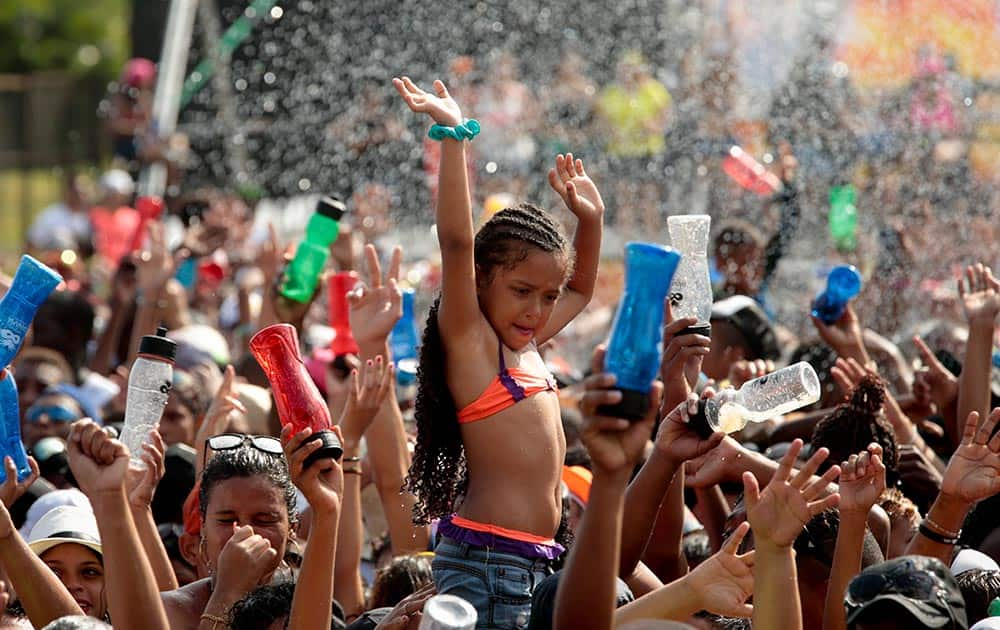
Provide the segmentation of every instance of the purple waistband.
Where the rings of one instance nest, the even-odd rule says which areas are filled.
[[[502,553],[506,553],[529,559],[539,559],[554,560],[561,556],[566,549],[558,543],[545,544],[525,542],[492,533],[475,531],[460,526],[453,523],[451,517],[441,518],[438,524],[438,535],[474,547],[489,549]]]

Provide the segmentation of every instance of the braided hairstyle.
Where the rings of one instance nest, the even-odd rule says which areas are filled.
[[[456,499],[464,492],[467,484],[466,465],[456,405],[448,386],[445,374],[445,356],[438,320],[440,301],[439,296],[430,308],[423,336],[417,375],[418,383],[414,414],[417,430],[417,441],[405,488],[417,497],[413,512],[414,523],[424,524],[452,513]],[[522,204],[499,211],[482,226],[475,237],[474,252],[478,287],[489,283],[498,268],[513,269],[535,251],[564,255],[568,266],[573,259],[571,247],[558,222],[545,211],[531,204]]]
[[[882,381],[875,375],[866,375],[851,393],[850,398],[836,408],[827,416],[818,422],[814,430],[811,441],[814,451],[826,446],[831,453],[821,466],[820,473],[864,450],[873,442],[883,447],[883,461],[886,467],[887,486],[894,486],[898,477],[898,455],[895,435],[891,424],[879,414],[887,397]]]

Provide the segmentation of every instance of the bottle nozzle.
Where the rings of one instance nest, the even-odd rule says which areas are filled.
[[[165,337],[168,331],[167,327],[162,324],[160,324],[157,328],[156,332],[156,336],[161,337]]]

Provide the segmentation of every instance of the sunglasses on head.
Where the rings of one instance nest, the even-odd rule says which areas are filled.
[[[216,451],[233,450],[248,444],[253,448],[270,455],[283,455],[283,450],[280,440],[270,436],[250,435],[234,433],[225,433],[210,437],[206,441],[206,448],[204,453],[203,470],[207,459],[208,450]]]
[[[926,602],[942,601],[945,595],[939,580],[930,574],[915,567],[908,561],[894,567],[891,571],[858,575],[850,584],[845,600],[848,610],[852,611],[863,606],[870,601],[883,594],[890,593],[901,595],[912,600]]]

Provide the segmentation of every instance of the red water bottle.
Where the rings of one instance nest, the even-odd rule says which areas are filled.
[[[250,349],[267,376],[274,394],[280,422],[283,426],[291,424],[296,434],[309,426],[314,433],[310,441],[320,440],[323,445],[306,459],[305,467],[319,459],[328,457],[339,460],[343,452],[341,442],[331,428],[331,419],[327,405],[308,373],[300,352],[296,329],[288,324],[282,323],[269,326],[258,332],[250,341]]]
[[[331,349],[336,358],[346,354],[359,354],[360,350],[351,330],[349,318],[349,305],[346,295],[354,288],[358,281],[358,273],[351,271],[337,273],[329,277],[329,324],[336,334],[331,343]]]

